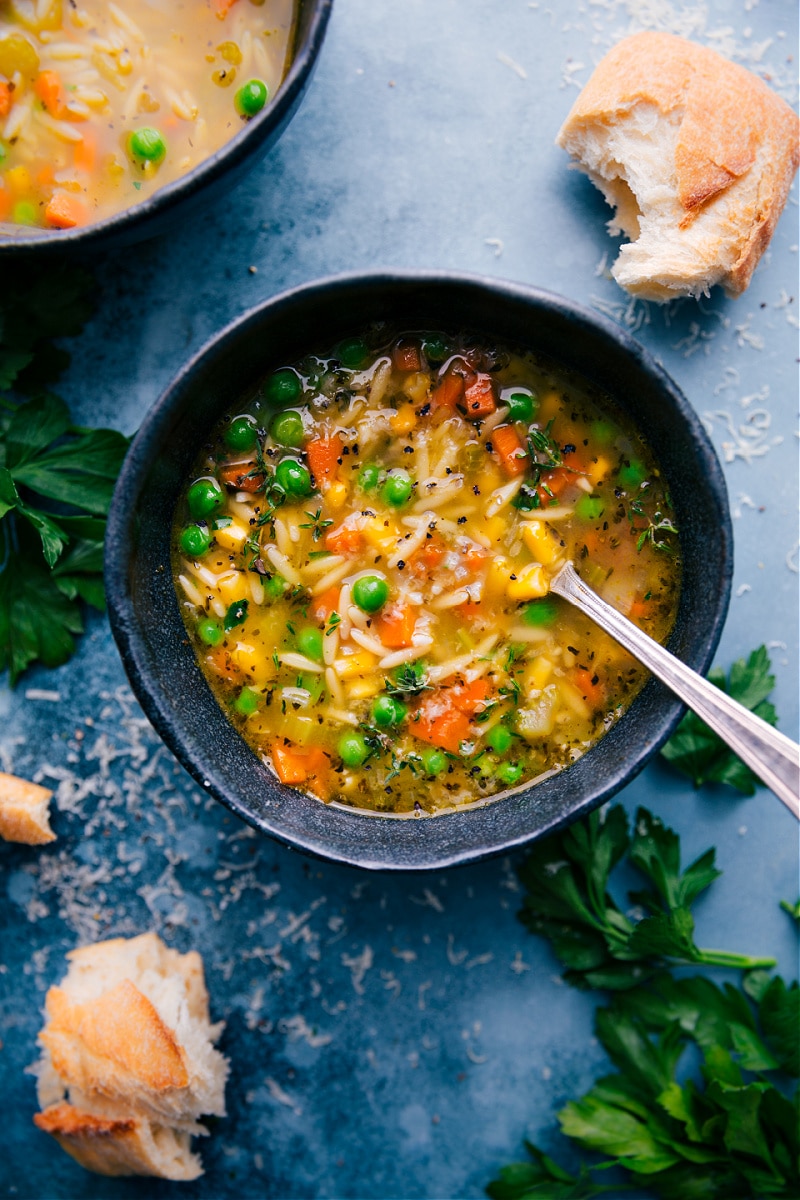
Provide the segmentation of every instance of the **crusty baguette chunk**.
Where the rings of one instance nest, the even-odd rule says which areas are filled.
[[[72,951],[68,975],[46,995],[47,1021],[39,1036],[44,1052],[38,1068],[38,1099],[44,1111],[35,1117],[36,1125],[54,1135],[61,1146],[87,1168],[106,1174],[149,1174],[171,1179],[193,1179],[203,1172],[199,1158],[190,1151],[190,1136],[206,1132],[198,1119],[205,1114],[223,1115],[227,1062],[214,1046],[223,1026],[210,1024],[202,961],[195,951],[183,954],[168,948],[153,932],[129,940],[118,938]]]
[[[36,845],[52,842],[56,836],[50,827],[48,808],[53,793],[46,788],[9,774],[0,773],[0,837],[7,841]]]
[[[618,284],[647,300],[664,301],[683,295],[700,296],[719,283],[731,297],[744,292],[783,210],[799,160],[797,115],[754,74],[707,48],[667,33],[645,32],[623,39],[603,58],[579,96],[555,140],[575,158],[616,211],[608,231],[628,236],[611,271]]]

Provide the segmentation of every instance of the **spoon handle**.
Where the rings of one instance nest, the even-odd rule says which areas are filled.
[[[549,583],[551,590],[581,609],[631,653],[684,702],[755,772],[796,817],[800,820],[800,747],[684,664],[602,599],[579,578],[571,563],[566,563]]]

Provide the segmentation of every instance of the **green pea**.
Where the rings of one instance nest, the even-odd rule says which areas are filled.
[[[411,496],[413,488],[413,482],[408,472],[401,468],[396,468],[389,472],[381,488],[380,495],[384,503],[393,507],[400,507],[406,503]]]
[[[255,421],[251,416],[243,415],[233,418],[225,430],[223,436],[226,445],[231,449],[237,451],[247,451],[253,447],[257,439],[257,430]]]
[[[211,535],[207,529],[198,525],[189,525],[182,530],[179,540],[180,551],[191,558],[200,558],[209,550],[211,542]]]
[[[647,477],[647,472],[644,464],[637,460],[632,459],[629,461],[623,462],[618,471],[618,480],[621,486],[625,488],[637,488]]]
[[[510,748],[513,741],[513,736],[506,726],[499,724],[491,729],[487,734],[485,740],[492,750],[499,754],[505,754]]]
[[[284,579],[280,575],[275,575],[264,579],[262,584],[265,596],[270,602],[274,602],[283,596],[286,586]]]
[[[518,783],[522,776],[523,772],[523,768],[522,764],[516,763],[503,763],[497,768],[496,775],[497,779],[505,786],[510,787]]]
[[[342,365],[348,369],[359,369],[367,359],[369,351],[365,341],[360,338],[344,339],[339,345],[337,355]]]
[[[429,338],[424,339],[422,344],[424,353],[429,362],[434,363],[441,363],[448,355],[448,346],[444,339],[438,336],[434,336]]]
[[[223,490],[215,479],[208,477],[196,480],[190,487],[187,494],[188,507],[191,513],[195,518],[202,518],[211,516],[219,512],[223,508],[225,500]]]
[[[372,706],[372,717],[375,724],[382,728],[387,728],[401,723],[407,715],[407,709],[402,703],[393,697],[387,695],[383,695],[376,698]]]
[[[219,621],[212,618],[203,618],[198,622],[197,631],[200,640],[211,647],[219,645],[223,638],[223,628]]]
[[[379,467],[375,464],[364,464],[361,468],[358,475],[358,484],[361,489],[367,491],[376,487],[380,479],[381,472]]]
[[[310,473],[305,465],[296,459],[290,458],[284,458],[279,463],[275,472],[275,480],[289,497],[300,498],[310,495],[313,490]]]
[[[243,688],[239,695],[234,702],[233,708],[237,714],[246,717],[252,716],[258,710],[259,704],[259,698],[258,693],[249,688]]]
[[[321,663],[323,659],[323,635],[321,630],[312,626],[307,626],[298,631],[296,639],[298,651],[313,661]]]
[[[599,519],[605,510],[605,501],[599,496],[588,495],[584,494],[576,501],[575,508],[576,515],[582,519],[589,521],[593,521]]]
[[[421,757],[423,767],[427,774],[431,776],[442,773],[447,768],[448,762],[445,753],[440,750],[433,748],[422,750]]]
[[[528,603],[520,615],[524,624],[532,626],[547,626],[554,623],[558,615],[558,605],[551,599],[544,598],[534,600]]]
[[[234,97],[236,110],[246,119],[254,116],[263,109],[269,97],[269,90],[265,83],[258,79],[251,79],[240,87]]]
[[[509,412],[507,417],[511,421],[520,421],[527,422],[531,421],[538,407],[537,398],[531,393],[518,391],[513,393],[508,399]]]
[[[369,749],[363,735],[357,732],[351,732],[343,735],[339,740],[337,749],[345,767],[357,767],[363,764],[369,753]]]
[[[133,158],[158,164],[166,157],[167,148],[166,143],[160,132],[152,127],[143,127],[130,134],[128,145],[129,152]]]
[[[592,422],[590,428],[592,440],[608,446],[614,439],[617,432],[616,428],[612,422],[601,419]]]
[[[285,407],[294,403],[299,399],[302,393],[302,383],[296,372],[289,368],[283,368],[273,373],[266,382],[264,389],[264,396],[268,403],[275,406]]]
[[[13,222],[18,224],[32,226],[38,224],[38,213],[36,205],[29,201],[19,201],[14,206],[12,212],[12,218]]]
[[[277,444],[288,447],[297,448],[301,447],[305,439],[305,435],[302,418],[299,412],[289,410],[277,414],[273,419],[270,431],[273,438]]]
[[[389,596],[389,586],[384,578],[374,575],[367,575],[357,579],[352,588],[352,596],[355,603],[363,612],[373,613],[379,610],[386,602]]]

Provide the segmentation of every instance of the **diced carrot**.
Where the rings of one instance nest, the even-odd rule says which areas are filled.
[[[491,688],[485,679],[478,679],[468,684],[458,684],[449,689],[449,693],[452,703],[461,711],[471,716],[482,709],[491,692]]]
[[[253,461],[235,464],[221,468],[219,472],[220,480],[229,488],[236,491],[255,493],[264,485],[265,477],[263,472],[252,473],[257,464]]]
[[[491,436],[493,450],[496,457],[507,474],[511,476],[516,476],[525,472],[529,464],[527,452],[513,425],[501,425],[494,429]]]
[[[604,689],[597,674],[592,673],[585,669],[581,668],[576,670],[573,679],[575,685],[588,705],[596,710],[602,706],[604,698]]]
[[[485,566],[490,552],[477,545],[473,545],[463,552],[462,557],[463,566],[473,574],[479,574]]]
[[[49,114],[58,120],[64,116],[65,108],[64,92],[60,77],[57,72],[48,69],[39,73],[34,84],[34,90]]]
[[[430,572],[440,564],[448,549],[439,534],[432,534],[414,554],[409,558],[409,567],[415,575],[420,576]]]
[[[330,483],[336,474],[343,449],[343,444],[339,435],[335,433],[332,437],[319,439],[308,443],[306,450],[308,465],[317,487],[320,488]]]
[[[0,81],[0,117],[6,116],[10,111],[12,103],[12,98],[13,90],[11,84],[4,81]]]
[[[652,614],[652,602],[643,598],[639,595],[631,603],[628,614],[631,619],[638,620],[649,618]]]
[[[221,19],[225,18],[232,7],[236,0],[213,0],[213,6],[217,16]]]
[[[81,141],[74,144],[74,165],[77,170],[90,174],[94,171],[96,163],[96,141],[86,132]]]
[[[272,757],[276,772],[281,782],[289,785],[303,783],[311,779],[316,780],[317,790],[325,799],[329,792],[329,775],[330,761],[327,755],[319,747],[299,748],[282,740],[276,740],[271,749]]]
[[[554,498],[560,495],[575,477],[573,473],[565,468],[557,467],[542,474],[537,490],[541,506],[545,508],[552,503]]]
[[[8,217],[10,213],[12,205],[12,200],[10,194],[4,187],[0,187],[0,221],[5,221]]]
[[[221,645],[206,653],[205,661],[213,672],[222,679],[233,681],[239,678],[241,674],[238,667],[234,664],[227,649]]]
[[[324,539],[326,548],[336,555],[345,555],[358,553],[363,544],[363,536],[359,529],[349,527],[344,524],[327,532]]]
[[[419,346],[413,341],[401,340],[392,348],[392,357],[394,368],[399,371],[408,372],[421,370],[421,359]]]
[[[471,734],[469,716],[448,704],[436,706],[435,700],[430,702],[423,702],[419,709],[418,718],[411,726],[412,734],[419,739],[454,754],[458,754],[462,742],[469,739]]]
[[[274,765],[279,778],[283,783],[290,784],[305,782],[308,775],[306,756],[298,752],[292,747],[286,745],[279,740],[272,745],[272,756]]]
[[[376,623],[379,638],[386,647],[395,649],[411,647],[416,621],[415,609],[396,603],[384,609]]]
[[[475,379],[475,373],[465,359],[460,357],[452,359],[438,385],[434,390],[431,397],[431,405],[433,410],[440,409],[448,409],[453,410],[463,397],[465,388],[471,385]]]
[[[36,172],[35,179],[37,186],[43,189],[46,189],[53,186],[54,182],[54,169],[51,163],[43,163]]]
[[[332,613],[338,610],[340,599],[340,589],[335,586],[329,589],[321,595],[313,599],[310,610],[315,619],[320,622],[327,622]]]
[[[78,197],[66,192],[56,191],[47,204],[45,210],[45,217],[50,227],[65,229],[84,224],[88,218],[85,204]]]
[[[494,390],[494,382],[489,374],[479,373],[472,382],[465,388],[464,397],[467,417],[480,419],[487,416],[496,411],[496,402]]]

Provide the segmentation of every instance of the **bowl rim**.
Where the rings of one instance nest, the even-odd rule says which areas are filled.
[[[134,231],[144,239],[148,236],[147,229],[138,229],[155,217],[173,213],[186,197],[219,179],[224,174],[245,162],[260,144],[287,121],[306,87],[320,52],[334,0],[306,0],[313,8],[307,31],[296,51],[271,103],[247,122],[212,154],[186,174],[156,190],[145,199],[99,221],[65,230],[48,230],[24,227],[25,232],[7,232],[14,229],[13,225],[0,226],[0,254],[33,256],[46,250],[94,247],[95,243],[104,244],[118,234]]]
[[[733,534],[724,476],[717,455],[699,416],[664,367],[627,331],[577,302],[545,289],[484,275],[454,271],[390,269],[341,273],[306,282],[250,308],[205,342],[181,368],[146,415],[122,466],[109,515],[106,542],[105,580],[110,624],[131,686],[146,715],[174,755],[202,787],[249,824],[288,847],[319,858],[373,870],[407,871],[431,870],[473,862],[529,844],[573,822],[606,801],[634,779],[674,731],[686,708],[674,696],[665,701],[668,713],[633,764],[624,763],[580,803],[537,828],[493,841],[489,833],[465,848],[433,851],[412,862],[403,853],[395,860],[381,844],[372,855],[328,848],[318,836],[286,832],[271,818],[248,807],[241,795],[233,797],[210,755],[188,745],[175,712],[149,680],[150,667],[128,588],[128,563],[135,547],[135,512],[152,456],[191,392],[194,378],[239,339],[247,338],[281,312],[295,308],[311,298],[328,292],[328,303],[352,288],[456,287],[498,296],[535,308],[542,306],[575,325],[590,328],[633,359],[638,370],[650,376],[687,424],[702,453],[708,493],[717,509],[716,536],[720,547],[721,575],[702,650],[691,665],[704,674],[711,664],[727,614],[733,575]],[[538,791],[528,783],[467,807],[416,819],[312,801],[330,814],[336,807],[345,820],[409,829],[472,818],[475,813],[490,812],[508,800]],[[291,799],[303,794],[274,780],[274,789]],[[650,688],[666,690],[652,678],[634,702]]]

